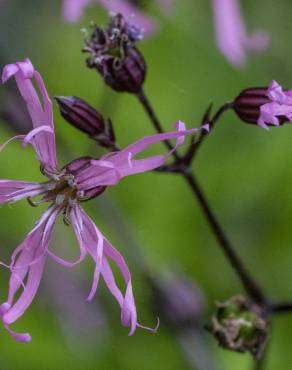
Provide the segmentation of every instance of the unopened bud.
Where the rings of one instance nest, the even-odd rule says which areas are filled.
[[[236,296],[223,303],[217,303],[217,310],[212,319],[212,323],[207,328],[217,339],[219,344],[224,348],[239,352],[250,352],[258,360],[261,356],[266,343],[268,331],[268,321],[266,316],[261,307],[248,300],[242,296]]]
[[[181,329],[195,325],[200,320],[203,311],[204,303],[203,295],[199,288],[194,281],[184,276],[172,273],[169,273],[150,279],[156,305],[160,314],[169,325],[176,329]]]
[[[112,124],[110,120],[105,120],[101,114],[91,106],[83,100],[77,97],[73,96],[59,96],[55,98],[59,106],[60,112],[64,119],[75,127],[88,135],[92,139],[98,142],[98,144],[104,147],[109,148],[115,148],[115,138],[113,129]]]
[[[103,29],[95,25],[93,27],[93,31],[89,39],[85,41],[85,46],[82,50],[91,54],[86,60],[88,68],[95,68],[101,75],[106,83],[113,89],[120,92],[138,93],[140,91],[145,79],[146,73],[146,65],[143,57],[134,44],[142,38],[141,31],[136,27],[127,23],[122,15],[119,14],[112,17],[111,21],[108,27]]]

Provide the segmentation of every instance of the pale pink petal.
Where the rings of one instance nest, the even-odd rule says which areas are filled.
[[[203,129],[208,130],[209,125],[205,125],[200,128],[195,128],[187,131],[183,122],[179,121],[177,124],[178,131],[169,133],[147,136],[122,150],[104,157],[100,160],[91,160],[91,166],[87,167],[86,170],[78,174],[75,178],[79,189],[85,191],[96,186],[109,186],[116,185],[123,177],[152,170],[161,166],[178,146],[183,144],[185,136],[192,134]],[[147,149],[152,145],[169,139],[176,139],[176,144],[172,150],[163,155],[150,156],[150,157],[142,159],[135,159],[135,156]]]
[[[270,85],[268,89],[268,93],[267,94],[268,96],[271,100],[280,104],[286,104],[290,101],[291,104],[292,102],[292,100],[283,89],[277,82],[273,80]]]
[[[96,265],[91,290],[88,297],[88,300],[92,300],[96,292],[102,267],[103,250],[103,246],[104,238],[103,236],[96,226],[84,211],[77,205],[72,208],[70,215],[71,221],[78,241],[81,249],[87,251],[91,255],[94,260]]]
[[[66,21],[71,22],[76,22],[80,20],[83,16],[84,11],[86,7],[94,1],[95,0],[63,0],[63,16]]]
[[[87,6],[94,3],[98,4],[98,3],[110,12],[114,13],[118,13],[122,14],[129,23],[137,27],[142,31],[145,36],[149,36],[153,34],[156,30],[157,26],[155,21],[149,17],[145,15],[136,7],[127,0],[63,0],[63,15],[66,20],[70,22],[74,22],[79,21],[82,17]],[[169,0],[163,0],[166,1],[171,1]]]
[[[138,8],[133,5],[129,2],[125,0],[98,0],[100,4],[110,12],[122,14],[128,22],[130,24],[140,28],[145,36],[150,36],[156,31],[157,27],[156,23],[151,18],[146,16],[138,10]]]
[[[267,91],[267,95],[271,101],[265,104],[260,107],[260,115],[258,119],[258,125],[265,129],[269,129],[268,125],[280,126],[280,118],[285,118],[288,122],[292,122],[292,90],[284,91],[282,87],[275,81],[272,81]]]
[[[249,36],[247,33],[241,14],[240,5],[239,0],[213,0],[213,6],[216,38],[218,47],[228,61],[236,67],[241,67],[246,61],[248,51],[249,52],[260,52],[266,48],[268,44],[268,36],[263,32],[259,31],[255,32]]]
[[[25,198],[32,197],[42,194],[45,190],[44,184],[26,182],[11,180],[0,180],[0,204],[2,204],[10,202],[14,202]]]
[[[114,164],[109,161],[108,162],[109,165],[104,166],[104,161],[92,160],[87,168],[76,175],[75,178],[78,187],[81,191],[83,190],[91,189],[97,186],[96,184],[99,184],[99,186],[106,185],[115,185],[119,182],[121,178],[120,174],[116,168],[115,168]]]
[[[71,220],[79,243],[83,244],[96,263],[96,267],[93,286],[89,297],[92,298],[96,290],[100,275],[101,273],[109,289],[118,302],[121,308],[121,321],[124,326],[128,326],[131,328],[130,335],[134,334],[137,324],[137,314],[132,289],[131,276],[125,261],[121,255],[99,231],[93,222],[80,206],[76,206],[74,210],[71,213]],[[107,260],[109,257],[117,266],[121,272],[126,285],[125,296],[118,287],[111,269]]]
[[[34,137],[33,141],[33,145],[35,148],[39,159],[42,164],[50,168],[55,169],[57,166],[56,151],[54,130],[52,104],[47,92],[43,81],[39,73],[34,68],[29,59],[25,59],[24,61],[13,64],[6,65],[3,70],[2,77],[2,81],[5,82],[13,76],[15,77],[19,90],[25,102],[32,120],[33,128],[35,129],[41,126],[48,126],[48,130],[44,130]],[[42,103],[40,100],[37,92],[31,81],[34,78],[38,86],[42,99]]]
[[[62,258],[56,255],[52,252],[49,249],[47,253],[50,257],[58,263],[66,267],[73,267],[77,265],[82,262],[85,258],[87,254],[87,250],[82,239],[82,236],[81,231],[82,225],[79,224],[82,220],[78,219],[78,215],[76,211],[76,206],[73,206],[70,215],[73,227],[79,243],[80,253],[79,258],[75,261],[73,262],[65,260]]]
[[[51,237],[53,226],[60,210],[52,206],[44,213],[32,231],[28,235],[24,241],[18,246],[11,260],[11,275],[9,285],[9,292],[7,301],[1,307],[1,317],[4,325],[11,335],[18,341],[29,341],[30,337],[28,333],[20,334],[14,332],[10,329],[9,325],[16,321],[25,311],[31,303],[38,289],[42,275],[49,241]],[[14,303],[16,293],[23,286],[23,291]]]
[[[105,239],[104,252],[105,256],[110,258],[116,264],[123,276],[124,280],[126,284],[126,291],[122,306],[121,307],[121,321],[124,326],[130,327],[130,331],[129,335],[131,335],[135,332],[137,325],[137,315],[135,303],[132,288],[131,275],[127,265],[124,259],[120,253]],[[109,274],[109,266],[105,261],[104,263],[108,267],[102,271],[103,278],[105,275],[105,280],[111,278],[111,274]],[[116,289],[112,284],[111,287]],[[111,280],[111,284],[113,283]]]

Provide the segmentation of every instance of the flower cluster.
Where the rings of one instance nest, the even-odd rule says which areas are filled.
[[[161,166],[172,152],[161,155],[156,155],[141,159],[134,159],[137,155],[145,150],[151,145],[165,140],[176,139],[176,145],[173,150],[184,142],[184,137],[199,130],[197,129],[186,130],[182,122],[177,123],[177,131],[145,137],[119,151],[110,153],[99,159],[88,157],[77,158],[60,169],[57,161],[53,117],[52,104],[40,74],[34,68],[29,59],[8,65],[3,70],[2,79],[4,83],[14,75],[19,90],[24,101],[31,118],[33,129],[25,135],[18,135],[7,141],[1,148],[8,144],[11,140],[18,139],[22,141],[24,147],[31,144],[35,151],[41,166],[41,173],[48,178],[43,182],[28,182],[12,180],[0,180],[0,203],[4,204],[26,199],[34,206],[45,202],[49,204],[46,210],[26,237],[13,252],[9,266],[11,274],[7,301],[0,306],[1,319],[5,327],[16,340],[25,342],[31,340],[29,333],[17,333],[11,330],[10,325],[16,321],[28,308],[37,292],[47,257],[51,258],[63,266],[72,267],[82,262],[87,255],[91,256],[95,263],[95,268],[92,287],[87,299],[91,300],[94,296],[101,276],[121,308],[121,321],[124,326],[130,327],[130,335],[134,333],[136,327],[142,326],[138,323],[132,285],[131,274],[123,257],[109,242],[82,208],[82,203],[99,195],[108,187],[116,185],[126,176],[153,170]],[[67,261],[56,255],[49,249],[49,245],[54,225],[59,214],[63,214],[64,221],[72,226],[79,244],[80,252],[79,258],[75,261]],[[118,286],[109,263],[110,260],[114,262],[122,274],[126,287],[124,294]],[[40,93],[40,97],[32,82],[37,84]],[[33,200],[37,196],[40,200]]]
[[[126,21],[125,17],[121,14],[112,16],[109,26],[103,28],[93,25],[93,31],[89,38],[85,41],[85,45],[82,51],[90,54],[86,61],[88,67],[96,69],[104,79],[105,83],[115,90],[121,92],[137,93],[140,91],[145,79],[146,73],[146,65],[143,57],[134,44],[141,39],[141,34],[139,29]]]

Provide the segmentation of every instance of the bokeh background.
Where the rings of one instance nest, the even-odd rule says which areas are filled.
[[[124,255],[132,272],[139,319],[142,324],[155,325],[158,309],[151,301],[151,290],[142,272],[145,265],[159,278],[171,270],[193,280],[204,297],[204,303],[196,322],[183,332],[174,330],[162,317],[159,332],[154,334],[138,329],[133,337],[127,337],[127,330],[120,325],[120,313],[116,303],[102,282],[94,302],[86,302],[94,267],[90,260],[75,269],[67,270],[49,262],[37,297],[25,314],[14,326],[15,330],[31,332],[34,340],[28,344],[15,343],[3,328],[0,332],[0,369],[36,369],[168,370],[207,369],[245,370],[253,368],[250,356],[233,353],[218,348],[215,340],[202,330],[213,311],[215,299],[223,301],[243,290],[224,258],[188,188],[179,177],[154,173],[147,173],[128,178],[85,206],[102,231]],[[193,166],[211,204],[243,259],[269,295],[275,299],[292,299],[292,228],[292,174],[291,170],[292,134],[290,124],[268,131],[242,123],[232,112],[227,112],[203,147]],[[166,18],[151,0],[146,9],[160,23],[160,32],[139,44],[149,66],[145,89],[166,129],[171,130],[176,119],[184,120],[189,127],[198,126],[204,111],[211,101],[217,106],[235,97],[244,87],[265,85],[274,78],[287,88],[292,87],[291,62],[292,8],[290,0],[245,0],[242,5],[245,19],[250,29],[261,27],[270,34],[270,47],[260,55],[250,57],[245,68],[237,70],[228,64],[215,46],[211,1],[201,0],[176,1],[173,12]],[[135,97],[110,91],[94,71],[85,68],[84,56],[81,52],[83,36],[80,30],[93,20],[101,25],[107,22],[107,13],[97,5],[88,8],[82,22],[67,24],[61,16],[61,1],[27,0],[0,0],[0,66],[28,57],[43,76],[50,95],[77,95],[88,101],[105,115],[113,120],[119,145],[124,146],[142,136],[152,134],[153,129]],[[44,207],[33,208],[24,201],[1,208],[1,261],[8,262],[10,254],[33,226]],[[99,156],[103,151],[62,119],[55,104],[55,122],[60,164],[87,154]],[[0,163],[1,178],[42,180],[32,149],[23,150],[16,142],[1,152]],[[282,315],[274,320],[265,369],[272,370],[291,367],[292,316]],[[51,246],[60,255],[72,258],[77,255],[77,245],[71,229],[59,222]],[[13,100],[14,82],[0,88],[0,109],[20,116],[19,122],[25,124],[27,119],[19,102]],[[7,294],[8,271],[2,267],[0,297],[3,302]],[[1,119],[1,143],[13,134],[5,119]]]

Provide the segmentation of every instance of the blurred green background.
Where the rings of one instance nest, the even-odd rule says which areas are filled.
[[[245,262],[269,295],[275,299],[289,300],[292,296],[292,191],[292,173],[290,169],[292,154],[292,133],[289,125],[267,132],[257,127],[242,124],[232,112],[225,115],[202,149],[193,166],[214,209]],[[246,68],[239,70],[233,69],[215,47],[211,1],[201,0],[176,1],[173,13],[168,17],[162,16],[153,2],[149,3],[149,13],[160,22],[160,32],[139,44],[149,66],[145,89],[166,129],[171,130],[175,121],[180,118],[190,127],[198,126],[204,111],[211,101],[217,106],[235,97],[242,88],[265,85],[274,79],[287,88],[292,86],[291,64],[292,6],[290,0],[272,0],[244,1],[243,8],[246,21],[251,30],[258,27],[267,30],[271,40],[270,47],[261,55],[250,57]],[[12,328],[21,331],[30,331],[34,340],[28,344],[15,343],[3,329],[0,333],[0,369],[31,369],[172,370],[193,368],[176,334],[162,321],[158,333],[154,334],[138,329],[133,337],[127,337],[127,330],[120,325],[120,313],[116,303],[101,282],[95,302],[84,301],[89,291],[94,265],[89,261],[76,269],[66,271],[49,263],[37,297],[25,314]],[[150,292],[142,277],[136,253],[141,253],[153,271],[159,272],[173,267],[191,278],[201,287],[206,299],[205,312],[198,325],[203,328],[213,310],[215,300],[225,300],[243,289],[224,258],[187,186],[179,177],[154,173],[147,173],[128,178],[85,206],[102,231],[125,256],[132,274],[139,320],[142,324],[154,325],[158,312],[149,304]],[[106,12],[98,5],[88,8],[82,22],[73,24],[66,23],[61,17],[61,1],[25,0],[1,0],[0,5],[0,50],[1,66],[29,57],[42,75],[50,95],[76,95],[86,100],[113,120],[119,145],[124,146],[141,137],[154,132],[136,98],[126,94],[117,94],[105,86],[97,73],[85,68],[84,55],[80,52],[83,38],[80,29],[88,26],[91,20],[104,25],[107,20]],[[30,230],[44,208],[32,208],[23,202],[1,207],[1,260],[7,262],[12,251]],[[89,154],[98,156],[102,151],[62,119],[55,104],[55,125],[61,166],[72,159]],[[16,142],[3,151],[0,158],[1,178],[32,180],[42,179],[32,149],[23,150]],[[274,319],[266,370],[292,367],[292,318],[288,314]],[[206,334],[202,339],[214,361],[216,369],[241,370],[252,369],[251,356],[232,353],[218,348],[212,337]],[[69,256],[71,248],[77,253],[77,244],[71,231],[59,222],[51,247],[59,254]],[[0,299],[5,300],[9,272],[2,268]],[[141,252],[136,252],[128,246],[124,231],[128,228]],[[2,120],[1,125],[1,143],[9,138],[12,133]],[[6,87],[1,87],[1,110],[5,101]],[[194,345],[193,352],[200,357],[200,348]]]

